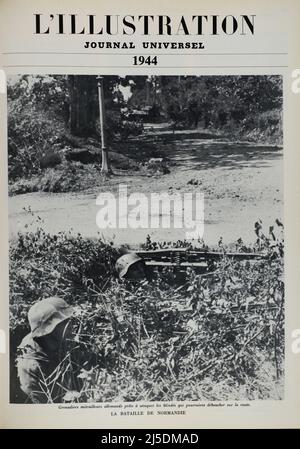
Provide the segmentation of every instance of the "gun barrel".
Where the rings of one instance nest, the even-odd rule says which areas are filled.
[[[147,266],[152,266],[171,267],[177,267],[178,265],[178,263],[177,262],[163,261],[148,260],[145,262]],[[181,262],[179,265],[181,267],[187,267],[206,268],[207,266],[208,265],[204,262]]]
[[[233,259],[241,260],[262,259],[266,259],[267,255],[262,253],[248,252],[224,252],[201,250],[192,250],[184,248],[174,248],[170,249],[162,249],[146,251],[138,251],[137,254],[146,261],[161,261],[173,263],[178,265],[179,260],[181,266],[183,262],[189,262],[189,266],[191,266],[191,263],[197,263],[201,261],[214,260],[219,260],[225,257]]]
[[[262,253],[246,252],[219,252],[209,251],[205,252],[191,251],[190,250],[189,255],[193,257],[197,257],[201,256],[213,259],[219,259],[225,257],[239,259],[245,259],[243,260],[252,259],[267,258],[267,255]]]

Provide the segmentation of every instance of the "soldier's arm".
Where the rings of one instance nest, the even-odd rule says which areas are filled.
[[[43,374],[40,366],[37,360],[33,358],[29,358],[19,357],[17,360],[17,367],[18,375],[20,382],[20,386],[22,390],[29,398],[33,403],[45,403],[49,402],[49,398],[47,392],[47,388],[45,384],[43,384]]]

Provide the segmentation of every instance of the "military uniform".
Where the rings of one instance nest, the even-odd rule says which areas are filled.
[[[67,346],[62,344],[58,344],[57,348],[47,349],[47,346],[41,344],[41,338],[46,339],[55,329],[60,324],[68,321],[72,314],[72,310],[62,298],[53,297],[45,299],[34,304],[31,308],[28,315],[31,331],[22,341],[17,350],[17,370],[21,389],[28,397],[32,403],[40,403],[63,402],[63,398],[67,391],[79,391],[81,386],[80,381],[77,376],[80,370],[80,364],[75,362],[79,359],[76,355],[76,346]]]

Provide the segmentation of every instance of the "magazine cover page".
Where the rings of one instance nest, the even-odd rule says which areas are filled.
[[[8,428],[200,428],[292,428],[300,426],[299,199],[299,139],[298,124],[300,89],[299,27],[300,7],[296,1],[225,2],[181,2],[95,1],[0,0],[1,276],[0,354],[1,398],[1,427]]]

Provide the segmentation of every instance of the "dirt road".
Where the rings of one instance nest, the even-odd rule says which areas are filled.
[[[118,193],[119,184],[127,185],[128,193],[144,193],[149,199],[151,192],[166,192],[170,194],[192,192],[200,192],[204,194],[204,241],[210,245],[215,245],[221,236],[224,243],[232,243],[241,237],[245,243],[252,243],[255,237],[254,224],[258,219],[262,220],[265,229],[274,224],[275,218],[283,219],[283,152],[281,148],[243,143],[228,142],[221,139],[196,132],[176,132],[171,142],[165,145],[160,139],[161,151],[172,163],[169,174],[148,177],[140,175],[129,176],[125,173],[115,175],[101,190]],[[96,237],[100,235],[107,240],[113,240],[117,245],[126,243],[132,246],[145,242],[148,233],[154,240],[167,241],[185,238],[185,231],[181,229],[118,229],[99,229],[96,224],[96,215],[100,208],[95,203],[99,192],[96,188],[92,192],[82,193],[54,194],[36,193],[13,196],[9,200],[10,235],[14,235],[19,231],[24,232],[41,226],[50,233],[64,231],[81,234],[88,237]],[[166,131],[158,128],[151,131],[161,139]],[[149,207],[149,223],[151,213]]]

